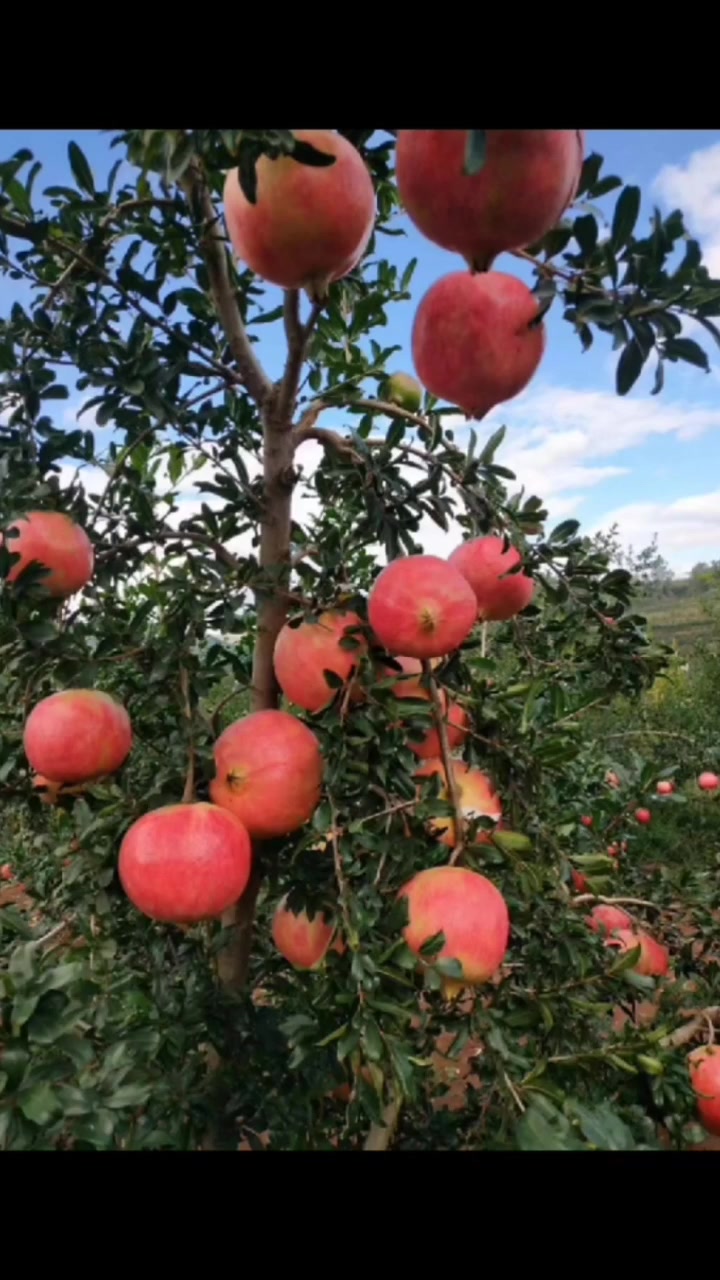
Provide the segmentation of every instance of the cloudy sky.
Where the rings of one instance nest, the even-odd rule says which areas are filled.
[[[623,540],[640,549],[658,532],[661,550],[677,573],[689,569],[695,562],[720,556],[720,354],[707,333],[700,334],[713,366],[710,375],[689,366],[668,366],[663,394],[651,398],[653,362],[629,396],[619,399],[613,391],[615,358],[609,339],[598,333],[593,348],[583,355],[575,334],[554,309],[549,315],[547,352],[531,387],[521,396],[493,412],[480,427],[480,436],[504,422],[509,428],[499,461],[515,470],[521,483],[546,501],[552,517],[576,516],[588,532],[618,522]],[[640,186],[645,196],[637,230],[642,231],[655,203],[664,211],[681,207],[691,231],[700,239],[710,270],[720,277],[720,131],[590,131],[587,146],[605,157],[605,170]],[[407,223],[408,238],[383,238],[382,251],[400,265],[418,256],[411,301],[393,308],[381,341],[402,346],[396,367],[411,370],[410,333],[415,308],[426,289],[442,274],[458,268],[457,258],[429,244]],[[37,186],[68,182],[67,143],[75,136],[99,176],[104,177],[118,152],[109,153],[107,136],[83,132],[0,130],[0,159],[27,145],[45,167]],[[275,376],[282,360],[281,334],[268,325],[258,350]],[[0,314],[5,314],[12,296],[9,283],[0,280]],[[496,267],[523,275],[522,263],[500,258]],[[302,462],[310,469],[317,455],[314,444],[303,446]],[[58,406],[58,413],[71,424],[77,406]],[[275,305],[279,291],[269,288],[268,306]],[[600,204],[612,212],[614,193]]]

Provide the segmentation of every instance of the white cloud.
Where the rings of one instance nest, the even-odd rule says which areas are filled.
[[[689,229],[700,239],[703,247],[704,258],[712,276],[720,277],[720,141],[712,146],[693,152],[684,165],[666,165],[660,170],[653,185],[656,192],[668,207],[679,208],[684,212]]]
[[[650,543],[655,533],[660,534],[660,550],[676,572],[689,571],[698,560],[707,558],[708,549],[720,547],[720,490],[681,498],[669,504],[650,501],[628,504],[609,511],[595,527],[606,529],[617,522],[625,544],[631,544],[638,550]]]

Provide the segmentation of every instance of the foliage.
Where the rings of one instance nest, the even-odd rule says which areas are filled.
[[[0,595],[0,786],[9,817],[1,839],[33,902],[2,908],[0,1140],[4,1148],[238,1145],[296,1148],[369,1145],[617,1149],[658,1145],[658,1124],[682,1145],[693,1106],[682,1055],[661,1043],[694,982],[694,1003],[711,1002],[707,965],[717,944],[717,886],[710,873],[714,810],[704,805],[711,846],[690,865],[675,862],[651,884],[681,982],[637,978],[590,934],[572,903],[572,867],[601,894],[620,877],[603,844],[656,779],[653,760],[620,756],[582,727],[592,708],[636,702],[668,666],[668,648],[649,644],[628,574],[569,520],[547,532],[541,499],[512,492],[513,475],[496,460],[505,431],[484,440],[453,425],[458,412],[426,397],[421,416],[372,398],[395,352],[380,341],[389,306],[410,297],[414,261],[400,269],[382,256],[383,237],[402,235],[392,171],[392,137],[345,131],[370,165],[379,201],[375,233],[363,262],[303,322],[295,293],[272,306],[260,281],[234,265],[216,228],[224,171],[237,162],[249,183],[256,158],[292,147],[289,131],[151,131],[126,131],[114,140],[122,158],[101,182],[74,143],[68,157],[73,183],[35,194],[41,166],[25,151],[0,164],[0,266],[20,297],[0,323],[0,511],[2,527],[28,507],[68,511],[96,543],[96,574],[80,600],[61,607],[46,598],[39,569]],[[273,705],[272,641],[285,617],[345,601],[366,616],[365,596],[383,559],[418,550],[428,521],[446,530],[454,517],[465,534],[508,532],[540,585],[533,605],[516,621],[480,631],[435,674],[466,705],[474,729],[466,755],[497,778],[508,826],[529,839],[468,846],[465,864],[486,871],[507,898],[513,924],[508,964],[477,998],[447,1003],[436,965],[421,978],[402,939],[397,891],[415,871],[447,859],[425,830],[428,817],[453,810],[429,788],[415,807],[414,761],[386,682],[365,662],[366,703],[349,710],[342,692],[311,722],[328,763],[323,802],[306,830],[255,851],[261,878],[230,920],[185,931],[151,924],[130,907],[115,876],[118,844],[133,819],[182,795],[188,775],[205,797],[215,736],[248,707]],[[717,341],[720,283],[711,280],[679,214],[653,215],[649,236],[635,236],[640,197],[590,156],[574,213],[531,250],[541,299],[559,298],[585,349],[597,332],[610,334],[619,353],[617,390],[626,394],[654,350],[660,392],[665,364],[683,360],[706,369],[706,353],[681,333],[681,316],[693,316]],[[22,749],[23,718],[40,697],[61,687],[98,687],[118,695],[131,714],[137,745],[121,773],[49,808],[32,789]],[[312,974],[290,971],[269,940],[269,915],[288,889],[298,906],[325,907],[339,918],[349,949]],[[288,347],[282,378],[273,383],[257,361],[254,339],[264,326],[284,327]],[[476,1053],[461,1111],[443,1105],[450,1059]],[[661,1032],[616,1016],[649,996],[663,1007]],[[708,942],[700,963],[678,925],[677,900]],[[74,429],[53,411],[78,391],[86,397]],[[99,490],[68,474],[68,462],[104,471]],[[596,203],[622,186],[603,240]],[[113,436],[105,454],[82,420],[91,413]],[[304,472],[304,443],[321,443],[323,458],[310,478]],[[615,794],[602,779],[616,757],[626,788]],[[202,505],[185,519],[179,497],[194,485]],[[242,947],[258,893],[250,961]],[[623,874],[631,891],[644,874],[640,860]],[[597,823],[590,834],[578,822],[591,805]],[[11,565],[12,544],[0,551],[0,575]],[[341,431],[318,425],[328,408]],[[471,165],[483,164],[476,136]]]

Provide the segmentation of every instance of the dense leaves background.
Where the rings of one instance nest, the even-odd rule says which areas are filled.
[[[377,399],[395,351],[381,344],[387,309],[407,296],[415,263],[400,270],[382,257],[384,235],[402,235],[392,174],[393,136],[345,131],[367,158],[379,196],[376,230],[362,265],[303,319],[297,296],[267,311],[262,283],[230,260],[217,218],[225,170],[236,163],[250,185],[256,156],[292,150],[289,131],[126,131],[113,141],[121,158],[101,181],[75,143],[67,156],[74,185],[41,189],[41,165],[26,151],[0,163],[0,267],[23,296],[0,322],[0,514],[3,524],[28,507],[67,510],[96,542],[97,573],[80,600],[60,607],[45,598],[36,569],[0,596],[0,792],[4,808],[3,843],[28,892],[13,888],[1,911],[0,1142],[5,1148],[238,1146],[360,1146],[385,1123],[398,1146],[625,1148],[696,1139],[683,1053],[664,1042],[686,1008],[710,1005],[718,945],[718,808],[687,784],[642,835],[626,816],[678,756],[656,757],[657,738],[613,741],[612,730],[670,667],[670,650],[649,643],[630,571],[613,567],[607,546],[583,537],[575,520],[547,530],[541,498],[518,493],[500,460],[504,429],[487,438],[476,424],[462,449],[444,420],[456,410],[427,399],[419,416]],[[436,673],[472,715],[469,757],[497,777],[509,826],[528,841],[472,847],[464,861],[490,875],[509,901],[513,932],[507,966],[479,997],[447,1005],[436,969],[421,982],[400,936],[404,916],[395,893],[414,871],[446,859],[426,835],[426,818],[449,809],[431,790],[413,811],[413,761],[392,695],[365,662],[366,703],[349,711],[341,692],[325,713],[309,718],[328,763],[323,801],[308,829],[257,852],[262,875],[247,981],[218,982],[214,961],[238,946],[231,922],[187,930],[152,925],[131,908],[116,882],[117,849],[125,829],[145,811],[180,798],[191,762],[199,796],[205,795],[216,733],[268,693],[268,663],[256,644],[258,612],[268,625],[345,600],[364,615],[364,596],[385,559],[419,550],[420,523],[428,517],[444,529],[456,517],[466,533],[508,532],[541,585],[523,618],[479,633]],[[649,236],[636,236],[640,194],[588,157],[576,207],[531,253],[540,299],[561,308],[585,349],[600,332],[618,349],[617,392],[627,393],[652,355],[659,393],[668,362],[708,367],[707,353],[682,333],[682,316],[694,316],[717,342],[720,295],[678,213],[653,215]],[[72,685],[116,692],[131,713],[137,745],[121,774],[49,808],[31,786],[21,744],[24,716],[43,695]],[[676,983],[639,979],[590,935],[572,901],[571,868],[584,871],[594,893],[621,893],[650,903],[637,911],[671,945]],[[268,921],[278,897],[289,890],[296,905],[333,912],[350,945],[316,974],[294,973],[272,948]],[[255,360],[253,336],[262,324],[284,326],[289,351],[281,381],[273,384]],[[720,743],[706,724],[691,727],[682,751],[683,781],[708,764]],[[269,555],[261,517],[297,497],[287,546]],[[107,479],[98,493],[60,477],[66,460],[101,466]],[[281,434],[287,453],[282,473],[262,479],[263,439]],[[76,430],[58,426],[55,403],[84,395]],[[103,455],[82,419],[89,411],[114,434]],[[462,1071],[462,1108],[444,1106],[451,1065]],[[192,484],[205,500],[198,514],[183,520],[178,498]],[[320,466],[308,478],[302,447],[310,439],[325,446]],[[628,833],[631,848],[618,869],[605,844]],[[608,766],[622,775],[620,793],[603,783]],[[322,427],[328,406],[342,431]],[[0,574],[10,565],[11,549],[0,550]],[[412,712],[419,732],[430,713]],[[350,1101],[340,1086],[358,1080]]]

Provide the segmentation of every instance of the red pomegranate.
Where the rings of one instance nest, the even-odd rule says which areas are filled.
[[[323,772],[323,764],[318,741],[312,731],[297,718],[281,710],[268,709],[255,712],[231,724],[218,739],[214,749],[216,776],[209,788],[212,802],[237,815],[253,838],[268,839],[288,834],[304,824],[310,817],[319,803]]]
[[[586,918],[587,926],[595,933],[605,932],[610,934],[615,930],[630,930],[633,925],[632,917],[619,907],[608,904],[597,904]]]
[[[156,920],[171,923],[188,924],[218,916],[242,895],[249,879],[251,866],[251,844],[246,828],[232,815],[210,803],[171,805],[149,812],[132,825],[122,842],[119,858],[119,876],[125,892],[138,910]]]
[[[20,559],[13,564],[7,575],[7,581],[13,583],[33,560],[49,570],[42,579],[42,585],[51,596],[60,599],[69,597],[82,589],[92,577],[94,562],[93,546],[83,528],[62,512],[36,511],[18,518],[8,527],[6,544],[9,552],[20,555]],[[5,540],[0,535],[0,546]]]
[[[698,1096],[698,1114],[702,1124],[709,1134],[720,1136],[720,1045],[712,1044],[695,1049],[689,1054],[688,1061],[693,1089]]]
[[[373,586],[368,601],[368,616],[374,634],[389,653],[406,655],[419,659],[442,657],[459,647],[468,637],[476,620],[477,606],[474,594],[463,576],[446,561],[431,555],[413,555],[395,559],[380,573]]]
[[[486,536],[469,540],[461,545],[450,555],[449,561],[468,581],[475,593],[478,604],[478,615],[484,621],[505,621],[515,616],[530,604],[534,592],[534,580],[525,574],[511,571],[522,563],[518,549],[510,545],[505,550],[505,539],[497,536]]]
[[[373,229],[376,206],[372,178],[358,151],[337,132],[326,130],[294,130],[295,138],[336,159],[332,165],[320,167],[303,164],[287,155],[273,160],[263,155],[256,164],[257,201],[251,205],[240,188],[237,168],[230,170],[225,181],[224,198],[226,226],[236,255],[264,280],[286,289],[304,288],[314,299],[321,300],[327,293],[328,284],[350,273],[362,257]]]
[[[323,672],[328,669],[344,681],[348,680],[357,666],[367,646],[362,634],[352,629],[362,627],[362,620],[353,612],[329,611],[321,614],[317,620],[301,622],[298,626],[284,625],[277,638],[273,658],[276,679],[286,697],[293,703],[310,712],[319,712],[329,705],[336,692],[326,681]],[[346,637],[355,641],[356,647],[352,649],[342,647],[341,641]]]
[[[486,130],[486,154],[483,166],[478,174],[469,177],[464,172],[468,135],[466,130],[400,130],[396,150],[396,173],[399,193],[409,217],[428,239],[448,250],[460,253],[473,269],[486,270],[494,258],[503,251],[521,249],[541,239],[558,222],[576,194],[584,156],[584,132],[580,130]]]
[[[430,938],[442,932],[446,938],[442,949],[434,959],[456,959],[462,967],[463,981],[445,983],[446,994],[459,991],[463,985],[478,986],[487,981],[496,971],[504,958],[508,947],[510,923],[506,902],[496,886],[484,876],[465,868],[445,866],[420,871],[401,891],[401,896],[407,897],[409,922],[404,932],[406,943],[417,956]]]
[[[512,276],[498,272],[476,275],[459,271],[437,281],[422,298],[416,313],[412,334],[412,352],[417,375],[430,394],[461,408],[468,417],[480,419],[495,406],[516,396],[524,389],[538,368],[545,348],[546,337],[537,298],[524,283]]]
[[[666,948],[642,930],[634,931],[628,928],[621,928],[614,931],[612,935],[605,940],[605,946],[616,948],[623,952],[633,951],[640,944],[641,950],[639,959],[632,970],[638,974],[645,976],[665,976],[669,970],[669,954]]]
[[[82,783],[114,772],[120,768],[132,748],[132,731],[129,716],[124,707],[109,695],[101,691],[81,689],[68,689],[49,696],[37,704],[26,721],[23,740],[26,756],[34,771],[53,783],[67,784]]]

